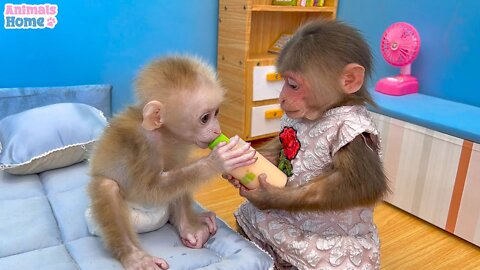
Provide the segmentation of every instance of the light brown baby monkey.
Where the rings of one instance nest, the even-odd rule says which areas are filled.
[[[217,116],[224,92],[212,68],[195,58],[182,56],[174,56],[154,60],[141,70],[136,80],[135,88],[139,103],[126,109],[113,118],[96,145],[91,161],[91,180],[88,190],[91,200],[91,207],[87,212],[87,222],[90,230],[102,237],[107,247],[126,269],[168,269],[169,265],[164,259],[152,256],[143,250],[136,234],[157,229],[168,221],[175,226],[184,245],[191,248],[201,248],[211,235],[216,232],[215,214],[211,212],[195,213],[192,208],[192,194],[198,186],[214,176],[238,167],[253,164],[255,152],[250,150],[248,144],[234,150],[238,137],[234,137],[229,144],[222,143],[206,156],[190,162],[194,147],[204,148],[221,133]]]

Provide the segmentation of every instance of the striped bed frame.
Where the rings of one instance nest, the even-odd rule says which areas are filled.
[[[392,192],[385,200],[391,204],[431,223],[480,247],[480,144],[449,135],[420,126],[376,113],[372,113],[379,129],[383,151],[382,157]]]

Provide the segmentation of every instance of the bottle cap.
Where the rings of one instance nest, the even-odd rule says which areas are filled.
[[[222,133],[222,134],[219,135],[216,139],[211,142],[208,146],[210,149],[214,149],[220,142],[227,142],[227,143],[229,142],[229,138]]]

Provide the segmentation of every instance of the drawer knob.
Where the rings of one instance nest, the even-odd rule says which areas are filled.
[[[268,119],[274,119],[281,118],[283,115],[283,111],[279,108],[275,109],[273,109],[267,110],[265,112],[265,118]]]
[[[282,80],[282,78],[280,74],[276,72],[272,73],[267,73],[266,76],[267,81],[278,81]]]

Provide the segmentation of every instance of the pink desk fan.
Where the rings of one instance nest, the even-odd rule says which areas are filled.
[[[385,94],[399,96],[418,92],[418,82],[416,78],[410,75],[411,73],[411,64],[418,55],[420,47],[420,36],[413,26],[404,22],[397,22],[388,27],[383,34],[380,47],[382,55],[387,62],[393,66],[400,67],[400,74],[395,76],[383,78],[378,81],[374,90]]]

